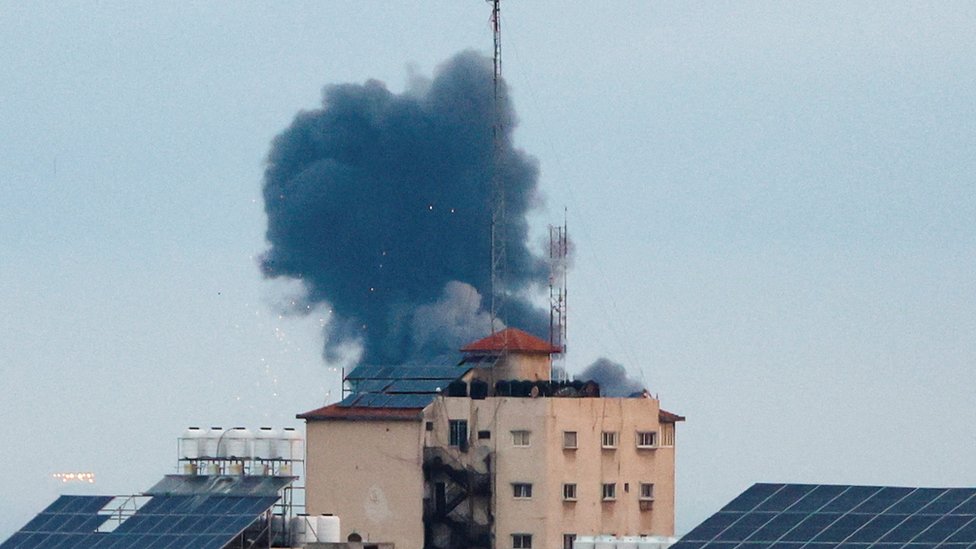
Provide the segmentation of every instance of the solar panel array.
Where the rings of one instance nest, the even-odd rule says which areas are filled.
[[[469,367],[434,365],[384,366],[362,365],[352,371],[345,379],[353,392],[339,403],[339,407],[398,408],[423,408],[432,402],[436,395],[446,390],[449,384],[461,377],[471,369]]]
[[[292,483],[296,477],[286,476],[254,475],[166,475],[162,480],[144,493],[148,495],[190,495],[201,494],[247,496],[276,496],[279,491]]]
[[[683,537],[671,549],[899,549],[959,549],[976,547],[976,488],[918,488],[830,485],[756,484]]]
[[[360,365],[347,375],[345,381],[380,380],[404,380],[408,379],[419,380],[444,380],[451,381],[458,378],[467,372],[469,368],[455,366],[433,365],[389,366]]]
[[[115,498],[106,496],[61,496],[14,535],[0,545],[1,549],[221,549],[243,531],[276,502],[278,496],[232,496],[199,494],[153,496],[147,503],[109,532],[95,531],[113,517],[102,509]]]
[[[396,408],[423,408],[432,402],[436,395],[434,394],[389,394],[357,393],[346,397],[339,404],[340,407]]]

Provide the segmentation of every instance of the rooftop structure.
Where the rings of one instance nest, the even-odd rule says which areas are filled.
[[[342,518],[342,539],[385,540],[407,548],[571,547],[576,536],[617,535],[673,535],[675,424],[685,418],[660,409],[658,401],[646,392],[638,398],[601,398],[598,383],[551,380],[551,355],[560,349],[526,332],[509,328],[464,346],[455,366],[421,365],[394,367],[359,366],[344,379],[351,394],[337,403],[298,415],[307,422],[306,502],[309,514],[333,513]]]

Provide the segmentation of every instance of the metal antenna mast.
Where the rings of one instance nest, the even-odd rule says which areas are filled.
[[[502,112],[502,98],[500,92],[502,66],[501,57],[500,0],[492,0],[492,14],[491,18],[494,42],[493,65],[493,106],[491,180],[491,290],[491,335],[495,334],[504,309],[505,277],[507,259],[506,248],[505,189],[500,167],[501,161],[503,141]]]
[[[549,286],[550,292],[550,344],[560,350],[559,354],[553,358],[554,364],[559,366],[561,370],[565,372],[565,358],[567,346],[566,340],[568,315],[567,288],[568,254],[569,245],[567,225],[564,212],[564,222],[562,226],[549,225],[550,239],[549,248],[550,270]]]

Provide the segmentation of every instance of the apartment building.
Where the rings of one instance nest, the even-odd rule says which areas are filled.
[[[601,398],[596,382],[551,380],[551,355],[559,351],[542,340],[519,330],[508,329],[464,347],[458,364],[390,367],[359,366],[346,378],[351,394],[338,403],[298,415],[307,421],[307,504],[309,514],[332,513],[340,517],[344,537],[393,543],[407,549],[472,547],[525,549],[571,547],[575,536],[611,535],[674,535],[675,424],[685,418],[660,409],[659,402],[647,393],[628,398]]]

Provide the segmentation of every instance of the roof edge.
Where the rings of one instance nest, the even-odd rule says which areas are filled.
[[[663,409],[659,409],[659,421],[663,423],[672,423],[683,422],[687,419],[685,417],[665,410]]]

